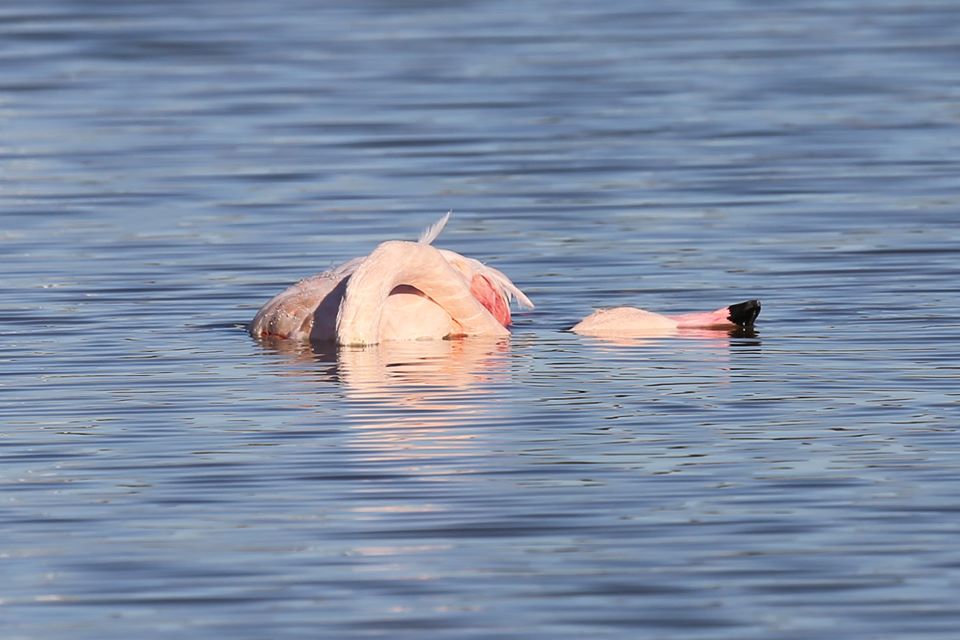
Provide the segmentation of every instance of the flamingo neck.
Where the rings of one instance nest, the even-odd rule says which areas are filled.
[[[705,312],[690,313],[671,317],[677,322],[677,326],[681,328],[727,327],[731,327],[736,326],[729,320],[729,309],[726,307],[714,311]]]
[[[385,304],[392,291],[399,286],[413,287],[432,300],[449,314],[454,325],[449,333],[468,335],[504,335],[508,333],[501,323],[475,298],[463,276],[450,266],[437,249],[427,245],[400,241],[390,241],[381,244],[367,257],[350,278],[337,318],[337,342],[343,345],[366,345],[379,343],[381,336],[381,326]]]

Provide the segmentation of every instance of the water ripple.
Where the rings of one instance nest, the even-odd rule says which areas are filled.
[[[315,637],[466,638],[953,638],[959,621],[953,591],[960,563],[955,485],[958,332],[957,242],[957,6],[946,1],[757,6],[718,0],[687,7],[636,3],[360,2],[336,8],[308,2],[96,3],[42,0],[0,9],[0,241],[5,269],[0,284],[1,616],[9,638]],[[243,328],[261,302],[296,280],[362,254],[385,238],[406,238],[450,208],[456,212],[440,243],[505,269],[538,306],[516,316],[512,338],[346,349],[258,343]],[[566,330],[595,308],[630,304],[674,313],[757,297],[765,304],[757,331],[612,342],[578,337]]]

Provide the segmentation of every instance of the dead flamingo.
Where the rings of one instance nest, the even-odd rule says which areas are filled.
[[[430,246],[449,220],[449,213],[422,233],[418,242],[390,241],[381,244],[367,256],[356,258],[331,270],[302,280],[271,299],[258,312],[249,327],[252,336],[316,342],[335,342],[342,345],[365,345],[394,340],[418,340],[477,335],[504,336],[511,321],[509,302],[514,298],[524,307],[533,308],[532,302],[502,272],[461,254]]]

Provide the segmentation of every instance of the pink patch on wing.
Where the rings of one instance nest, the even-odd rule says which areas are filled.
[[[474,276],[471,282],[471,293],[475,298],[479,302],[504,326],[509,326],[511,322],[511,316],[508,302],[505,297],[495,285],[485,276],[479,274]]]

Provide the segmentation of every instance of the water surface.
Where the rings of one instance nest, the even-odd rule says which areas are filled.
[[[100,2],[40,1],[0,9],[0,568],[0,622],[3,638],[692,638],[953,638],[958,625],[960,504],[956,496],[960,280],[957,177],[960,152],[960,9],[952,2],[760,3],[716,0],[685,8],[664,2],[355,2]],[[439,244],[503,268],[538,306],[516,316],[513,337],[339,351],[258,344],[243,331],[258,306],[284,286],[394,238],[409,238],[450,208],[455,215]],[[563,331],[596,307],[632,304],[669,313],[707,309],[756,296],[765,304],[755,334],[609,343]]]

